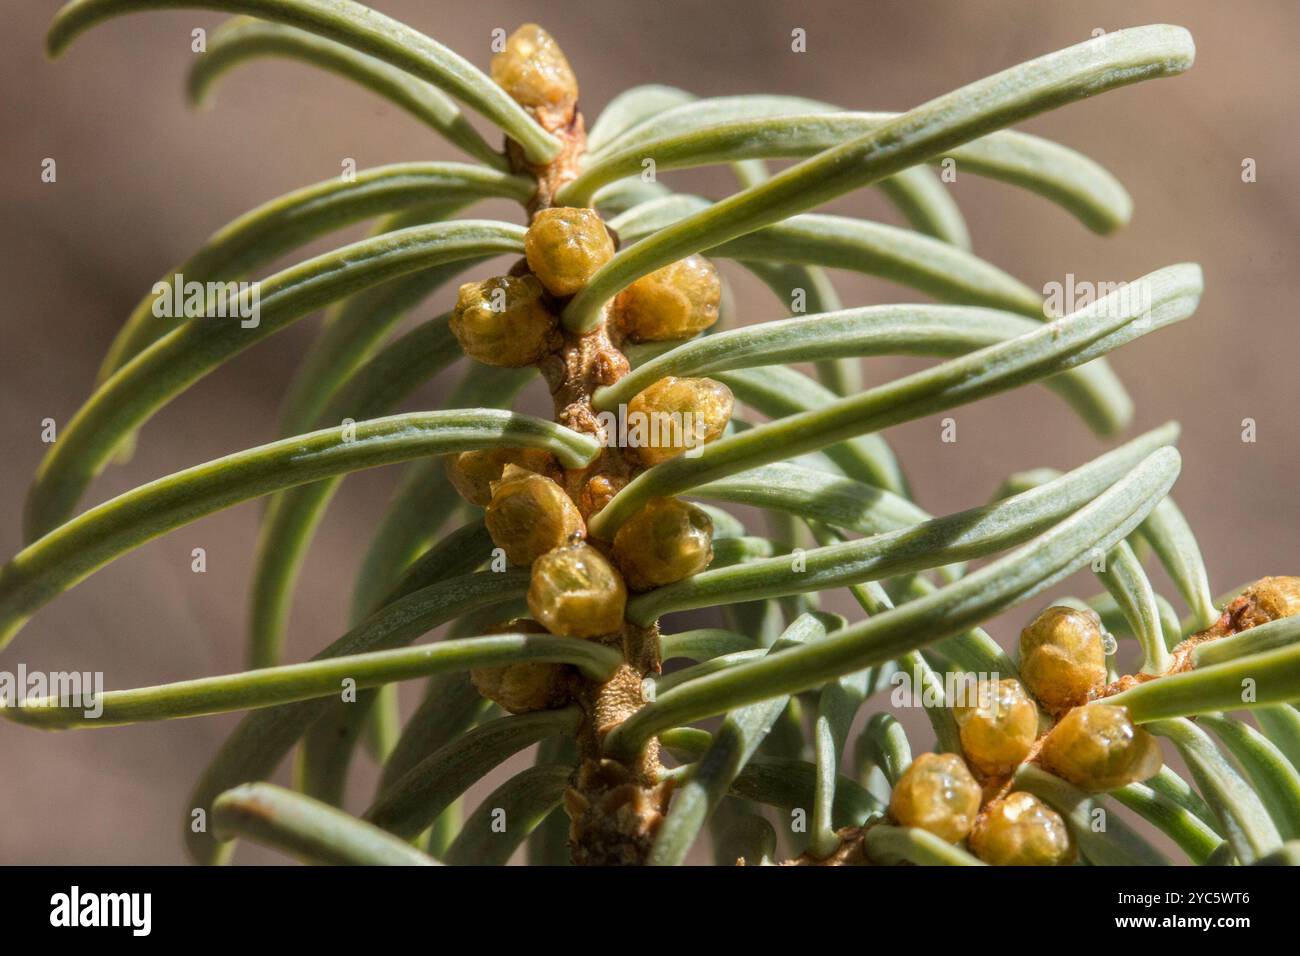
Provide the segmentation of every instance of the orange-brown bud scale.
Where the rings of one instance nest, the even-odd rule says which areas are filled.
[[[721,281],[714,265],[701,255],[692,255],[668,265],[639,279],[622,292],[616,301],[616,311],[622,331],[633,341],[665,341],[687,339],[714,325],[718,321],[721,296]]]
[[[550,293],[558,297],[572,296],[582,289],[594,273],[614,256],[615,251],[613,239],[598,213],[593,209],[574,207],[553,207],[538,211],[524,236],[525,253],[529,268]]]
[[[1065,865],[1074,862],[1075,849],[1067,827],[1061,816],[1036,797],[1026,792],[1014,792],[990,803],[981,814],[970,834],[969,845],[973,853],[983,861],[992,865],[1043,866]]]
[[[487,507],[485,521],[488,531],[496,545],[502,549],[511,564],[528,566],[543,554],[567,543],[575,536],[585,534],[585,525],[580,514],[567,494],[555,481],[515,465],[505,465],[501,480],[492,483],[492,497]]]
[[[493,57],[490,66],[491,78],[518,103],[533,113],[545,129],[553,130],[569,122],[575,110],[579,92],[575,75],[560,47],[548,32],[536,24],[529,23],[521,26],[507,38],[504,49]]]
[[[517,368],[535,364],[558,345],[558,321],[546,303],[543,285],[534,276],[511,276],[507,275],[461,285],[449,325],[466,355],[487,365]]]
[[[1051,713],[1058,713],[1083,703],[1105,686],[1107,675],[1103,637],[1099,618],[1095,613],[1062,606],[1045,609],[1020,635],[1020,671],[1023,684]]]
[[[629,446],[627,452],[646,468],[663,462],[715,440],[722,435],[731,417],[734,405],[733,395],[726,385],[708,378],[680,378],[669,376],[644,389],[627,404]]]
[[[670,498],[655,498],[618,530],[613,543],[613,557],[632,591],[642,591],[679,581],[706,569],[712,559],[712,521],[703,510],[686,502]]]
[[[1019,682],[1013,679],[1006,679],[980,688],[977,701],[969,706],[954,706],[953,711],[959,730],[963,752],[970,763],[985,775],[1009,774],[1030,752],[1038,735],[1039,710]]]
[[[901,776],[893,789],[889,808],[891,816],[902,825],[924,829],[951,843],[958,843],[966,837],[974,823],[980,807],[982,790],[958,755],[925,753],[918,756]]]
[[[570,699],[571,670],[562,664],[526,661],[498,667],[471,669],[471,681],[483,696],[495,702],[510,713],[521,714],[563,706]]]
[[[1151,734],[1133,724],[1124,708],[1102,703],[1094,703],[1073,709],[1056,724],[1043,742],[1039,757],[1044,767],[1084,790],[1102,792],[1147,779],[1160,770],[1163,760],[1159,744]]]
[[[1246,588],[1239,597],[1228,606],[1232,617],[1233,630],[1240,631],[1291,616],[1300,614],[1300,577],[1290,576],[1273,576],[1263,578]]]
[[[622,629],[627,593],[622,577],[601,553],[586,543],[574,543],[549,551],[534,561],[527,599],[530,613],[553,634],[584,638],[592,638],[615,634]]]
[[[492,499],[492,484],[501,480],[506,465],[514,465],[550,478],[558,477],[562,472],[553,456],[545,450],[525,448],[494,448],[465,452],[445,458],[445,470],[452,485],[467,502],[485,508]]]

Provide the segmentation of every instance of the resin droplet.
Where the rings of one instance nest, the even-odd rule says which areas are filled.
[[[465,283],[460,287],[457,302],[450,319],[450,327],[466,355],[485,364],[504,367],[524,367],[535,363],[547,354],[557,339],[557,320],[545,303],[543,286],[535,277],[525,275],[495,277],[482,282]]]
[[[994,683],[982,682],[977,686],[966,688],[965,692],[973,699],[968,706],[955,706],[953,710],[959,729],[963,752],[970,763],[986,775],[1009,774],[1028,754],[1037,736],[1039,720],[1038,708],[1015,679],[1005,679]]]
[[[648,467],[701,447],[721,436],[732,414],[734,400],[730,389],[722,383],[706,378],[678,378],[670,376],[660,380],[639,393],[627,406],[627,452]]]
[[[565,56],[552,36],[538,25],[530,23],[520,26],[506,41],[505,49],[493,56],[490,67],[492,79],[520,105],[554,114],[556,119],[567,120],[572,114],[578,98],[578,88],[575,76]]]
[[[992,865],[1048,866],[1072,864],[1075,854],[1069,831],[1062,817],[1036,797],[1026,792],[1014,792],[1004,798],[990,803],[970,834],[969,847],[978,858]]]
[[[1163,764],[1162,753],[1157,741],[1150,733],[1134,725],[1123,707],[1099,703],[1074,708],[1062,718],[1046,737],[1041,752],[1041,761],[1047,769],[1083,789],[1094,792],[1102,792],[1147,779],[1159,771]]]
[[[618,530],[613,543],[613,557],[623,574],[629,589],[643,591],[678,581],[704,570],[712,559],[712,520],[702,509],[674,498],[654,498]]]
[[[555,481],[514,465],[506,465],[501,480],[492,484],[492,496],[485,513],[485,523],[494,543],[505,551],[508,560],[514,565],[528,565],[547,552],[566,543],[575,535],[585,534],[585,525],[578,510],[561,487]]]
[[[541,210],[534,218],[525,235],[525,253],[530,270],[553,295],[561,297],[571,296],[581,290],[596,271],[613,257],[615,250],[613,240],[599,215],[593,209],[573,207],[556,207]]]
[[[550,477],[560,473],[552,455],[543,449],[521,448],[493,448],[466,452],[446,457],[445,467],[448,478],[459,494],[469,503],[483,507],[488,505],[492,497],[491,485],[501,479],[505,466],[513,464],[532,472]]]
[[[1068,607],[1056,606],[1043,611],[1020,635],[1020,662],[1021,678],[1027,688],[1052,713],[1087,702],[1090,694],[1100,689],[1106,682],[1105,654],[1099,617],[1093,612],[1087,612]]]
[[[981,789],[960,757],[954,754],[925,753],[918,756],[901,776],[892,791],[889,812],[902,825],[924,829],[951,843],[957,843],[964,839],[975,821],[981,802]]]
[[[621,630],[627,594],[622,578],[610,563],[593,547],[579,543],[554,549],[538,558],[533,564],[527,602],[532,615],[553,634],[589,638],[613,634]]]
[[[677,261],[637,280],[620,294],[617,305],[623,330],[633,341],[657,341],[687,339],[712,326],[718,320],[721,295],[721,284],[716,268],[703,256],[693,255]]]

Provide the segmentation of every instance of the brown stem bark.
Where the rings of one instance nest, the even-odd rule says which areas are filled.
[[[639,865],[645,863],[669,802],[670,785],[659,782],[658,744],[651,745],[634,760],[626,763],[604,757],[601,748],[606,734],[647,702],[643,688],[645,678],[661,672],[658,626],[647,629],[625,621],[622,632],[600,640],[622,650],[626,662],[607,682],[580,681],[574,696],[586,715],[577,737],[580,761],[563,800],[570,822],[570,845],[573,861],[580,865]],[[631,369],[606,321],[588,334],[564,333],[561,345],[537,365],[552,394],[555,422],[602,440],[603,451],[587,468],[565,469],[561,482],[586,520],[600,510],[634,476],[637,468],[608,438],[591,404],[596,388],[614,383]],[[517,172],[535,177],[539,188],[528,205],[530,220],[550,206],[557,191],[575,176],[586,144],[585,123],[577,110],[567,119],[538,115],[538,119],[565,144],[557,159],[542,167],[528,165],[515,144],[507,142],[507,151]],[[604,549],[608,545],[592,540],[591,545]]]

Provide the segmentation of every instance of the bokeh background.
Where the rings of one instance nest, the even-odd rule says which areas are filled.
[[[1202,263],[1208,289],[1193,320],[1133,344],[1112,359],[1138,405],[1134,431],[1181,419],[1184,469],[1175,494],[1199,536],[1216,592],[1267,573],[1295,572],[1297,425],[1295,238],[1300,221],[1296,103],[1300,7],[1288,2],[906,2],[549,2],[376,0],[375,6],[438,38],[486,69],[491,30],[539,20],[556,35],[578,74],[588,122],[620,89],[648,82],[671,83],[703,96],[781,91],[863,109],[902,110],[984,75],[1105,31],[1152,21],[1185,24],[1197,38],[1197,63],[1188,74],[1121,90],[1035,119],[1022,127],[1088,152],[1118,175],[1136,200],[1132,225],[1109,239],[1093,235],[1061,210],[1027,193],[967,175],[954,184],[980,254],[1032,285],[1064,278],[1123,281],[1179,260]],[[219,14],[172,12],[116,20],[83,37],[57,65],[44,61],[41,39],[55,0],[8,3],[0,68],[0,262],[7,305],[0,323],[0,553],[19,550],[21,498],[42,455],[41,420],[67,421],[88,393],[98,362],[121,321],[159,275],[232,217],[287,190],[335,176],[348,156],[361,167],[412,159],[463,159],[454,150],[372,95],[297,63],[260,61],[229,76],[209,112],[190,113],[181,95],[194,27],[216,28]],[[108,567],[41,612],[3,655],[2,668],[103,670],[110,689],[230,671],[240,666],[250,560],[261,506],[250,503],[162,538]],[[226,717],[71,734],[46,734],[0,725],[0,863],[181,863],[180,831],[188,790],[236,720]],[[958,442],[941,443],[938,416],[887,432],[925,507],[940,514],[984,502],[1007,473],[1035,466],[1071,467],[1106,448],[1042,389],[1028,389],[957,410]],[[146,427],[135,459],[98,480],[87,504],[188,465],[271,439],[286,379],[319,325],[312,318],[250,350],[171,404]],[[349,479],[325,522],[304,572],[292,621],[291,659],[304,659],[340,633],[355,565],[398,474],[388,468]],[[860,276],[840,275],[838,284],[848,304],[906,300],[915,294]],[[732,271],[743,322],[777,318],[779,306],[754,282]],[[666,174],[670,182],[715,196],[732,186],[721,172]],[[836,212],[898,220],[869,190],[833,204]],[[919,366],[915,361],[871,360],[866,375],[879,382]],[[447,383],[434,382],[409,407],[431,407]],[[363,809],[371,768],[365,767],[350,799]],[[994,624],[998,637],[1013,638],[1023,613]],[[193,547],[207,550],[207,573],[189,570]],[[41,183],[41,161],[57,159],[57,183]],[[807,30],[807,53],[790,52],[794,27]],[[313,253],[362,234],[355,229],[305,250]],[[513,217],[511,209],[484,203],[475,215]],[[1061,590],[1094,594],[1095,580],[1079,579]],[[1258,441],[1241,441],[1244,418],[1257,421]],[[1258,182],[1242,183],[1245,158],[1257,161]],[[418,311],[424,318],[447,305],[446,292]],[[273,861],[272,855],[245,847],[241,861]],[[534,387],[524,407],[545,408],[544,394]]]

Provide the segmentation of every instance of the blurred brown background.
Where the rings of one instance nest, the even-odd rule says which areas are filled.
[[[376,0],[377,8],[431,34],[485,69],[491,30],[537,19],[557,36],[579,76],[588,122],[620,89],[648,82],[672,83],[701,95],[778,92],[829,100],[849,108],[902,110],[971,80],[1105,30],[1159,21],[1185,24],[1197,38],[1197,64],[1187,75],[1121,90],[1036,119],[1023,128],[1088,152],[1125,182],[1137,205],[1130,228],[1104,240],[1041,199],[970,175],[952,186],[969,220],[978,253],[1034,286],[1074,273],[1092,281],[1129,279],[1166,264],[1193,259],[1206,269],[1207,295],[1193,320],[1130,346],[1112,359],[1139,408],[1135,430],[1179,418],[1185,463],[1176,496],[1200,537],[1216,592],[1266,573],[1295,572],[1297,429],[1294,242],[1300,214],[1293,172],[1300,164],[1295,124],[1300,8],[1286,2],[913,3],[547,2]],[[401,160],[464,158],[374,96],[298,64],[264,61],[239,69],[220,86],[212,112],[191,114],[181,95],[193,28],[219,25],[218,14],[174,12],[116,20],[80,40],[60,64],[44,62],[41,37],[57,2],[8,4],[0,81],[4,174],[0,182],[0,266],[8,302],[0,358],[0,553],[19,549],[21,500],[41,455],[40,420],[66,422],[87,394],[100,358],[121,321],[159,275],[232,217],[286,190],[336,176],[345,156],[365,167]],[[109,687],[129,687],[239,668],[249,566],[260,507],[252,503],[165,537],[115,563],[40,613],[3,656],[4,669],[103,669]],[[181,817],[192,782],[236,721],[233,716],[57,736],[0,726],[0,863],[179,863]],[[958,410],[959,442],[941,444],[937,416],[888,433],[926,508],[945,513],[985,501],[1006,473],[1035,466],[1070,467],[1105,448],[1046,391],[1030,389]],[[87,504],[179,468],[271,439],[282,388],[318,324],[312,319],[258,346],[172,404],[145,429],[137,458],[98,481]],[[292,624],[291,656],[300,660],[339,634],[355,564],[398,473],[392,469],[350,478],[329,515],[306,567]],[[848,304],[911,299],[915,294],[858,276],[840,276]],[[779,317],[778,305],[751,280],[735,276],[744,321]],[[838,202],[835,210],[897,220],[876,195],[865,193]],[[730,186],[720,173],[667,175],[697,191],[715,193]],[[877,360],[867,367],[875,382],[914,368],[915,362]],[[191,573],[190,550],[207,548],[208,573]],[[807,53],[790,52],[792,28],[807,30]],[[45,157],[57,159],[58,183],[39,180]],[[1257,444],[1239,438],[1246,417],[1258,421]],[[1257,161],[1258,183],[1240,180],[1245,157]],[[436,382],[412,407],[431,402],[445,384]],[[510,216],[507,208],[484,205],[473,214]],[[1096,581],[1080,579],[1071,590],[1091,595]],[[1014,636],[1015,614],[996,633]],[[243,861],[273,859],[245,848]],[[359,784],[353,810],[369,796]]]

